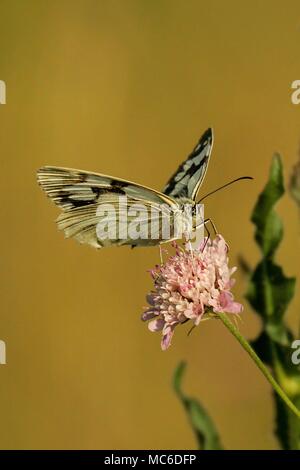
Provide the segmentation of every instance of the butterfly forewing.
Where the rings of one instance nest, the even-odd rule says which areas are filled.
[[[196,196],[205,176],[213,144],[213,134],[212,129],[209,128],[202,136],[194,149],[185,162],[180,165],[178,169],[168,182],[163,190],[164,194],[168,195],[174,198],[187,198],[195,201]]]
[[[147,201],[148,200],[159,203],[176,204],[173,198],[145,186],[130,182],[122,179],[96,173],[89,172],[81,170],[58,167],[45,166],[39,169],[37,173],[37,178],[39,183],[43,189],[52,200],[64,210],[79,207],[83,205],[95,203],[101,196],[108,193],[112,194],[125,195],[134,199]]]

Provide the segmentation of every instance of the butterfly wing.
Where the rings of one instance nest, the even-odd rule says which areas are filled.
[[[149,233],[149,223],[150,214],[154,224],[161,221],[163,215],[161,209],[162,204],[171,212],[178,209],[179,205],[173,198],[146,187],[124,180],[100,174],[73,169],[46,166],[38,170],[37,175],[38,181],[45,193],[63,210],[57,220],[58,228],[64,231],[66,237],[74,238],[81,243],[85,243],[97,248],[113,245],[140,245],[155,244],[159,242],[162,234],[157,233],[157,239],[146,238],[146,234]],[[126,225],[136,217],[134,209],[125,222],[120,216],[120,196],[126,200],[126,211],[133,205],[142,204],[146,211],[139,216],[140,228],[142,235],[139,239],[133,240],[124,236]],[[113,222],[118,225],[119,231],[116,237],[107,238],[102,240],[97,233],[98,224],[103,220],[104,214],[107,222]]]
[[[163,190],[163,193],[174,198],[187,198],[194,201],[205,176],[213,144],[213,132],[210,127],[202,136],[194,149],[185,162],[180,165],[178,169],[168,182]]]

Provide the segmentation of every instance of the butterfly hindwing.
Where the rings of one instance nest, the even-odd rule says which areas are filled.
[[[173,217],[173,213],[169,205],[165,205],[164,212],[159,204],[143,201],[142,205],[131,199],[126,199],[126,220],[120,215],[119,198],[115,195],[108,199],[102,198],[95,204],[91,204],[73,209],[62,211],[57,220],[58,229],[64,231],[66,238],[73,238],[81,243],[85,243],[97,248],[112,246],[130,245],[141,246],[153,245],[163,241],[161,229],[162,225],[162,218],[169,212],[169,218],[172,228],[174,224]],[[137,215],[139,212],[138,224],[140,236],[134,240],[130,234],[130,229],[132,221],[137,221]],[[109,237],[99,235],[99,224],[104,223],[106,234],[109,226],[110,233]],[[171,229],[170,234],[170,239],[174,235]]]
[[[194,201],[205,176],[213,144],[213,134],[212,129],[209,128],[202,136],[194,149],[185,162],[180,165],[178,169],[168,182],[163,190],[165,194],[174,198],[187,198]]]
[[[81,243],[85,243],[97,248],[114,245],[133,245],[133,240],[124,236],[126,227],[120,216],[120,197],[126,200],[126,211],[129,210],[126,224],[135,219],[135,210],[130,214],[130,210],[140,203],[146,210],[140,217],[140,229],[142,236],[134,241],[134,245],[145,245],[156,244],[161,237],[158,227],[156,237],[153,241],[149,235],[150,219],[155,222],[161,222],[162,216],[161,208],[162,204],[171,212],[178,209],[178,203],[172,198],[149,188],[124,180],[100,174],[71,169],[56,167],[42,167],[38,172],[38,182],[47,194],[62,210],[57,220],[58,228],[64,231],[66,237],[74,238]],[[97,227],[105,215],[107,221],[115,222],[120,232],[114,237],[100,239],[97,233]]]

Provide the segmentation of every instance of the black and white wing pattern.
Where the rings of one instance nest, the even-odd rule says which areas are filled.
[[[172,213],[179,210],[179,203],[171,197],[141,185],[110,176],[73,169],[46,166],[39,169],[37,173],[38,182],[46,193],[62,210],[57,220],[58,228],[64,231],[66,238],[72,237],[81,243],[85,243],[97,248],[114,245],[133,245],[132,239],[124,237],[108,238],[104,240],[99,239],[96,228],[103,217],[101,208],[106,211],[106,218],[113,223],[118,223],[121,232],[126,229],[125,222],[120,223],[120,197],[125,196],[127,208],[140,203],[146,210],[140,215],[141,229],[145,235],[134,241],[134,245],[149,245],[159,243],[162,234],[158,233],[155,240],[149,239],[149,217],[156,222],[160,222],[163,216],[162,205],[165,211]],[[126,224],[135,218],[137,214],[129,212]]]
[[[205,175],[213,143],[212,129],[208,129],[203,135],[194,150],[169,181],[164,189],[163,193],[135,183],[106,175],[73,169],[50,166],[44,166],[38,170],[37,175],[39,184],[49,197],[60,207],[62,211],[57,220],[58,228],[64,231],[66,237],[74,238],[81,243],[85,243],[97,248],[108,246],[116,246],[125,245],[144,246],[160,244],[177,238],[175,227],[178,216],[182,215],[183,211],[181,198],[195,201],[196,195]],[[107,237],[99,236],[98,227],[103,223],[104,219],[108,226],[118,226],[118,234]],[[136,238],[127,235],[127,225],[137,220],[137,213],[140,230],[140,236]],[[170,231],[166,238],[162,228],[163,222],[167,217],[169,221]],[[120,200],[124,196],[126,207],[127,219],[124,221]]]
[[[168,182],[163,190],[163,193],[174,198],[187,198],[195,201],[196,196],[205,176],[213,144],[213,132],[210,127],[202,136],[194,149],[185,162],[180,165],[178,169]]]

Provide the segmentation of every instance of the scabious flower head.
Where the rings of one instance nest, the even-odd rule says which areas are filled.
[[[151,320],[148,324],[150,331],[162,331],[161,347],[164,351],[170,346],[175,327],[190,320],[197,326],[206,314],[222,312],[233,313],[240,313],[243,309],[242,305],[234,301],[231,291],[234,281],[231,277],[236,268],[228,268],[228,247],[224,239],[220,234],[213,240],[205,238],[198,249],[189,250],[187,244],[183,249],[173,242],[176,253],[163,264],[156,266],[151,272],[154,283],[154,290],[148,294],[147,299],[150,306],[142,315],[142,321]]]

